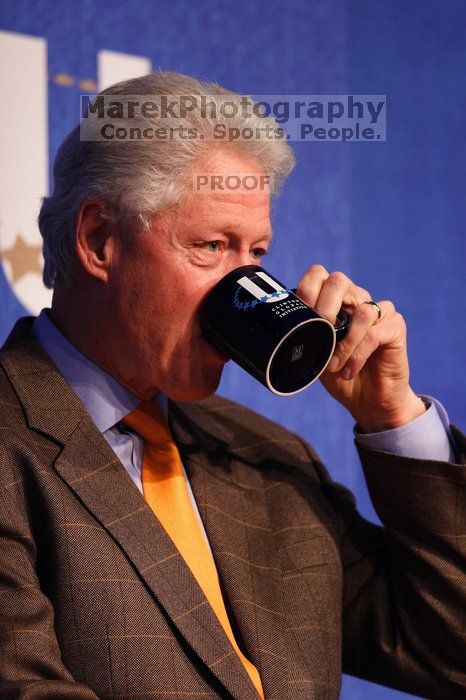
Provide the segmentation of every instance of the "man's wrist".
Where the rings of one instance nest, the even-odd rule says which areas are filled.
[[[426,407],[426,411],[422,414],[408,423],[398,428],[385,430],[373,433],[363,433],[357,424],[353,430],[357,445],[374,450],[391,453],[398,456],[456,463],[460,461],[458,446],[452,434],[448,414],[440,402],[432,396],[420,395]]]
[[[403,408],[397,411],[387,412],[379,416],[372,416],[368,417],[367,421],[358,421],[358,426],[363,433],[376,433],[388,430],[399,428],[409,423],[424,413],[427,407],[423,400],[412,391],[412,396],[403,406]]]

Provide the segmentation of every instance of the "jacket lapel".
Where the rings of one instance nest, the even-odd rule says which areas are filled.
[[[170,403],[171,427],[178,444],[213,553],[225,593],[246,648],[246,653],[259,670],[267,700],[284,700],[289,697],[286,656],[285,617],[283,606],[283,593],[280,569],[273,565],[277,561],[275,540],[267,502],[267,490],[262,471],[246,464],[234,451],[232,432],[216,419],[215,411],[209,411],[209,401],[194,403]]]
[[[84,418],[68,441],[55,463],[54,467],[68,485],[126,553],[140,576],[169,616],[173,624],[196,653],[234,697],[243,700],[257,700],[254,688],[200,587],[164,529],[156,518],[114,453],[89,419]]]
[[[19,320],[2,351],[2,363],[24,408],[29,427],[46,434],[64,447],[52,466],[75,494],[118,544],[132,562],[140,577],[163,608],[174,626],[210,671],[236,700],[257,700],[257,694],[243,666],[193,575],[115,454],[90,418],[80,400],[67,383],[30,331],[33,317]]]

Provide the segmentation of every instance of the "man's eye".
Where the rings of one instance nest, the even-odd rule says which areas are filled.
[[[206,245],[207,249],[213,252],[218,252],[216,251],[220,250],[220,242],[218,241],[210,241],[206,243]]]
[[[259,259],[265,255],[267,251],[261,248],[255,248],[257,249],[253,249],[251,252],[252,257]]]

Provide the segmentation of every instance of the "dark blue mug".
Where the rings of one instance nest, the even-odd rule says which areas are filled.
[[[345,336],[351,319],[343,308],[339,312],[336,326],[318,314],[298,297],[295,289],[288,289],[272,275],[259,266],[247,265],[233,270],[220,280],[207,296],[201,308],[200,316],[203,335],[221,352],[231,358],[275,394],[282,396],[290,396],[303,390],[315,381],[325,369],[334,352],[335,344]]]

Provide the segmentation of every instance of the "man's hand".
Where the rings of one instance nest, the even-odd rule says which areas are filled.
[[[318,313],[334,323],[338,312],[343,304],[351,316],[351,325],[345,338],[336,345],[335,353],[320,380],[329,393],[349,410],[355,420],[365,432],[374,432],[402,426],[425,412],[425,404],[412,390],[409,384],[409,369],[406,342],[406,323],[391,301],[377,301],[383,315],[377,323],[377,309],[363,302],[372,301],[369,292],[355,284],[342,272],[329,273],[322,265],[313,265],[302,278],[297,288],[297,294]]]

